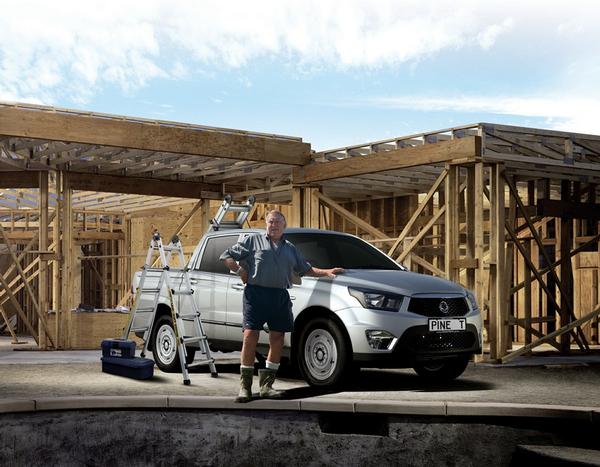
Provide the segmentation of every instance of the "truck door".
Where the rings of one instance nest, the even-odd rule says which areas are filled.
[[[233,278],[225,264],[218,259],[222,253],[236,242],[239,236],[236,234],[210,237],[200,255],[200,260],[194,267],[191,277],[192,286],[195,290],[194,295],[201,313],[201,317],[204,327],[209,339],[226,339],[226,315],[228,290],[230,278]]]

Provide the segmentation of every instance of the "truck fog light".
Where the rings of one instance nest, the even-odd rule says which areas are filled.
[[[368,343],[370,347],[376,350],[388,350],[392,349],[396,341],[396,337],[390,333],[386,331],[380,330],[368,330],[365,331]]]

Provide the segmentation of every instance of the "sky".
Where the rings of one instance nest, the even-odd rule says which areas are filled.
[[[488,122],[600,134],[600,1],[477,0],[423,1],[388,0],[188,1],[175,0],[63,1],[0,0],[0,101],[21,102],[302,137],[318,151],[479,122]]]

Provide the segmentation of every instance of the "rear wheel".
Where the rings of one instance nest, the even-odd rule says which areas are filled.
[[[447,382],[455,379],[463,373],[467,367],[470,357],[468,356],[461,356],[450,359],[436,360],[426,362],[415,365],[414,369],[417,374],[424,379],[430,382]]]
[[[296,360],[301,373],[305,380],[312,386],[336,386],[343,382],[348,375],[351,362],[350,349],[345,340],[343,332],[338,324],[331,319],[323,318],[317,318],[308,322],[300,333],[296,350]]]
[[[170,315],[163,315],[157,321],[154,326],[154,330],[151,338],[154,360],[161,371],[169,373],[181,372],[181,368],[175,331],[173,325],[172,319]],[[186,361],[189,365],[193,360],[195,355],[195,349],[186,349],[187,356]]]

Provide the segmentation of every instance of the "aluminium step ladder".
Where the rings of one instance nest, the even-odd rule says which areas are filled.
[[[141,356],[144,357],[151,337],[162,290],[166,289],[171,312],[173,327],[183,378],[183,384],[190,385],[189,368],[208,364],[213,378],[218,376],[216,368],[202,323],[198,306],[193,296],[194,290],[191,285],[188,269],[179,237],[175,234],[168,246],[164,247],[159,232],[155,231],[152,236],[146,259],[136,293],[129,323],[122,338],[127,339],[131,332],[143,332],[143,345]],[[187,364],[188,353],[185,344],[198,344],[203,358]],[[148,272],[160,273],[157,285],[145,288]],[[171,273],[182,273],[180,287],[177,291],[172,285]],[[170,265],[174,252],[178,258],[181,268],[172,268]],[[157,251],[162,267],[152,267],[152,260]],[[186,337],[184,322],[192,325],[193,335]],[[152,306],[146,306],[150,300]],[[142,307],[142,296],[145,302]]]
[[[237,204],[233,203],[231,195],[226,195],[214,218],[210,221],[210,225],[207,232],[229,229],[241,229],[251,213],[255,203],[255,197],[250,195],[245,203]],[[228,212],[237,213],[234,220],[224,220]]]

